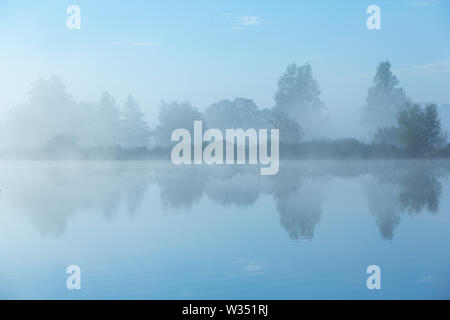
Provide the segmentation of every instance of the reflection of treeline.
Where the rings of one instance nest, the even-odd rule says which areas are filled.
[[[400,223],[402,215],[408,214],[415,215],[425,212],[438,213],[443,190],[442,182],[450,172],[450,164],[446,161],[401,160],[397,161],[323,161],[288,161],[282,163],[279,174],[274,176],[261,176],[255,167],[235,166],[209,167],[189,166],[175,167],[164,161],[142,162],[123,162],[73,163],[44,162],[36,164],[14,165],[9,164],[0,174],[2,192],[16,211],[28,215],[40,232],[57,235],[64,233],[67,222],[73,215],[97,213],[109,220],[123,210],[131,215],[136,215],[147,197],[155,198],[147,192],[151,184],[159,188],[151,188],[152,192],[159,192],[160,204],[167,209],[184,212],[192,210],[201,199],[206,197],[216,205],[235,207],[246,207],[254,205],[262,195],[271,198],[281,225],[292,239],[312,239],[322,218],[323,205],[327,197],[327,187],[333,178],[360,178],[367,201],[368,209],[373,216],[383,238],[392,240],[396,226]],[[142,212],[147,214],[159,209],[158,203],[153,203]],[[262,210],[271,210],[269,205]]]
[[[280,130],[281,154],[285,156],[304,157],[368,158],[377,157],[448,157],[450,153],[446,132],[442,129],[438,109],[434,104],[422,105],[413,103],[407,96],[393,73],[389,62],[381,62],[377,68],[373,86],[369,88],[365,106],[362,110],[362,121],[368,129],[371,138],[369,142],[351,138],[345,139],[330,139],[329,120],[324,112],[325,107],[318,84],[314,78],[309,63],[302,66],[289,65],[278,81],[278,87],[274,96],[275,104],[270,108],[261,109],[249,98],[224,99],[213,103],[202,112],[188,102],[178,102],[162,103],[159,110],[158,125],[150,129],[146,117],[133,97],[128,96],[123,106],[119,106],[114,98],[106,91],[100,100],[88,103],[77,103],[68,95],[62,82],[57,78],[38,81],[32,88],[29,101],[24,105],[13,108],[1,127],[2,145],[11,147],[2,153],[8,155],[15,151],[27,156],[44,157],[59,157],[131,159],[162,157],[161,152],[168,156],[171,152],[166,152],[172,146],[171,135],[175,129],[184,128],[192,132],[194,120],[202,120],[206,128],[228,129],[275,128]],[[36,151],[28,153],[33,146]]]
[[[393,166],[385,165],[380,167],[370,176],[363,177],[363,185],[368,201],[370,211],[376,218],[377,225],[384,239],[392,239],[394,234],[394,229],[399,223],[402,214],[416,215],[424,211],[436,214],[438,211],[443,188],[441,180],[446,178],[450,169],[448,164],[433,163],[433,164],[417,162],[398,166]]]

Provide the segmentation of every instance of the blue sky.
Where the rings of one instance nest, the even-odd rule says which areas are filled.
[[[332,1],[134,1],[6,1],[0,3],[0,85],[2,89],[0,113],[26,99],[25,94],[35,79],[55,74],[60,76],[76,100],[95,100],[107,89],[122,103],[128,93],[132,93],[147,113],[151,124],[156,123],[157,111],[162,100],[188,100],[201,110],[220,98],[251,97],[261,108],[272,106],[277,80],[289,63],[311,63],[314,74],[320,85],[325,103],[338,137],[360,133],[359,114],[378,61],[389,59],[404,89],[413,100],[420,102],[450,103],[450,0],[349,1],[342,2]],[[366,8],[373,3],[381,8],[381,30],[367,30],[366,25]],[[81,8],[81,30],[66,29],[67,8],[72,3]]]

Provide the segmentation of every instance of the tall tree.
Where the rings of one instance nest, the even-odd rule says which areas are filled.
[[[180,128],[184,128],[190,131],[192,138],[193,136],[193,125],[195,120],[203,120],[201,113],[196,108],[191,106],[189,102],[177,103],[179,102],[173,102],[169,103],[163,103],[160,108],[159,115],[159,124],[156,130],[156,137],[158,145],[163,146],[171,146],[171,135],[174,130]]]
[[[305,132],[305,136],[312,138],[323,136],[323,130],[326,126],[327,120],[323,113],[324,104],[320,97],[320,88],[313,76],[311,67],[308,63],[300,67],[295,64],[291,64],[287,68],[285,72],[278,81],[278,90],[275,96],[276,105],[273,111],[286,113],[290,117],[296,120]]]
[[[122,112],[121,131],[122,135],[121,140],[123,145],[127,147],[147,146],[149,141],[150,133],[148,126],[145,120],[145,115],[143,114],[134,98],[130,94],[126,101]]]
[[[28,146],[42,146],[50,139],[59,134],[76,133],[78,129],[75,118],[77,118],[75,104],[72,98],[67,92],[62,80],[58,76],[54,76],[47,79],[40,79],[33,84],[29,94],[29,100],[24,104],[16,106],[12,109],[8,119],[5,123],[5,144]]]
[[[98,121],[97,128],[98,126],[97,140],[98,145],[115,145],[120,143],[120,114],[119,109],[114,98],[110,93],[106,91],[102,95],[101,100],[97,103]]]
[[[435,147],[439,147],[446,143],[446,133],[443,132],[441,124],[441,120],[435,104],[430,104],[425,107],[424,114],[424,123],[427,139],[428,145]]]
[[[369,88],[365,106],[363,110],[362,119],[363,123],[369,126],[371,134],[381,127],[390,127],[395,125],[398,115],[405,107],[408,100],[403,89],[399,86],[399,82],[397,78],[391,71],[391,65],[389,61],[385,61],[378,64],[376,74],[373,80],[373,86]]]

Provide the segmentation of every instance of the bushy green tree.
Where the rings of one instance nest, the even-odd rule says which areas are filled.
[[[374,133],[373,142],[375,143],[391,145],[396,146],[401,146],[399,131],[398,127],[394,126],[390,126],[392,127],[385,127],[379,128],[375,134]]]
[[[157,144],[161,146],[171,146],[171,135],[174,130],[180,128],[184,128],[190,131],[192,138],[193,136],[193,129],[194,121],[199,120],[203,120],[202,114],[188,102],[183,102],[181,103],[175,102],[163,103],[160,108],[159,115],[159,124],[156,130],[156,134]]]
[[[399,114],[405,108],[408,101],[404,91],[399,85],[399,81],[395,75],[391,72],[391,65],[389,61],[385,61],[378,64],[375,76],[373,80],[373,86],[369,88],[365,106],[363,110],[362,118],[362,122],[369,127],[372,133],[381,127],[391,127],[396,125],[396,121]]]
[[[295,144],[300,143],[303,136],[303,131],[301,127],[296,120],[290,117],[286,112],[275,110],[273,113],[272,127],[278,129],[279,129],[280,142],[288,144]]]
[[[31,147],[41,146],[56,135],[63,133],[78,133],[78,129],[76,104],[72,98],[67,92],[62,80],[58,76],[53,76],[48,79],[40,79],[33,83],[31,90],[28,93],[28,101],[23,104],[15,106],[8,115],[8,119],[4,119],[5,129],[4,138],[7,144]]]
[[[327,120],[322,111],[324,104],[320,97],[320,88],[313,76],[311,67],[308,63],[301,66],[292,64],[287,67],[286,71],[281,77],[278,82],[278,90],[275,95],[275,106],[276,112],[281,112],[286,114],[291,118],[297,121],[299,125],[303,128],[306,136],[313,138],[322,136],[327,125]]]
[[[437,110],[436,105],[430,103],[424,110],[419,104],[408,104],[405,110],[401,112],[398,118],[398,121],[400,140],[409,151],[416,155],[425,154],[434,149],[445,145],[447,139],[446,135],[441,128],[441,124]]]
[[[292,64],[287,67],[286,71],[278,81],[278,90],[275,96],[276,106],[280,108],[283,111],[291,114],[292,116],[301,114],[309,109],[320,108],[324,105],[320,98],[320,91],[319,86],[312,74],[312,70],[310,65],[306,64],[302,66],[297,66],[296,64]]]
[[[265,111],[259,110],[255,103],[252,100],[244,98],[237,98],[232,101],[227,99],[221,100],[213,104],[206,109],[204,113],[204,120],[206,121],[206,125],[211,128],[217,128],[221,130],[236,128],[241,128],[245,129],[252,128],[267,128],[269,124],[266,118]]]

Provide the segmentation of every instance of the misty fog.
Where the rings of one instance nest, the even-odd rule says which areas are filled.
[[[365,138],[349,137],[345,140],[337,138],[333,120],[327,112],[327,102],[322,99],[320,85],[314,76],[312,66],[308,63],[303,65],[289,64],[278,80],[273,105],[265,108],[256,105],[252,98],[236,97],[219,100],[202,110],[187,101],[170,101],[161,103],[156,124],[150,127],[148,115],[143,112],[143,108],[130,93],[123,103],[119,103],[111,92],[105,91],[94,101],[79,101],[69,94],[61,78],[54,76],[47,79],[41,78],[32,85],[22,104],[11,107],[1,118],[1,149],[4,157],[15,153],[19,147],[21,156],[30,156],[29,150],[41,150],[42,155],[52,157],[56,154],[74,156],[80,153],[80,148],[124,148],[126,154],[126,149],[151,150],[155,148],[167,148],[171,146],[170,136],[172,131],[178,128],[192,130],[193,120],[203,120],[208,128],[224,130],[228,128],[276,128],[280,130],[280,141],[286,145],[286,150],[306,154],[302,149],[320,149],[331,157],[343,152],[341,145],[346,147],[350,157],[360,153],[353,145],[369,150],[370,157],[392,155],[399,156],[444,156],[448,155],[447,132],[449,110],[447,105],[437,107],[431,103],[415,103],[408,97],[399,80],[391,70],[390,61],[384,61],[377,64],[372,85],[367,90],[366,104],[361,105],[358,122],[366,128]],[[433,123],[433,127],[427,128],[425,123]],[[418,127],[424,127],[424,133],[419,132]],[[341,151],[330,151],[336,147]]]

